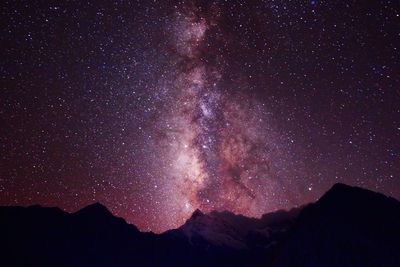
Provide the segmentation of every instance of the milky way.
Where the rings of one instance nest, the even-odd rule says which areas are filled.
[[[97,1],[93,3],[80,1],[57,4],[34,2],[5,2],[1,10],[1,58],[0,75],[2,87],[0,94],[0,205],[31,205],[58,206],[70,213],[96,201],[103,203],[115,214],[138,226],[141,230],[161,232],[181,225],[196,210],[227,210],[249,216],[257,216],[279,209],[286,209],[316,200],[337,181],[360,186],[399,198],[400,113],[398,33],[399,4],[395,1],[249,1],[189,1]]]
[[[271,127],[265,120],[266,106],[245,94],[247,85],[238,78],[234,80],[232,89],[223,84],[224,72],[228,71],[224,66],[224,59],[218,53],[218,45],[227,45],[224,34],[218,29],[218,6],[210,5],[205,11],[193,4],[184,6],[175,13],[173,22],[167,30],[174,57],[171,74],[163,78],[174,81],[162,89],[171,91],[173,101],[169,102],[164,116],[159,119],[161,124],[166,124],[165,135],[160,141],[166,148],[162,155],[168,160],[162,162],[168,164],[162,169],[168,176],[162,182],[170,194],[167,201],[168,211],[173,210],[173,216],[163,215],[178,227],[196,208],[206,211],[215,210],[229,210],[251,216],[259,216],[265,211],[268,204],[267,192],[277,191],[274,182],[277,175],[271,167],[274,160],[277,145]]]

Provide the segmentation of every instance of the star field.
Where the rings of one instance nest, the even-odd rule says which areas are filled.
[[[398,1],[198,1],[114,1],[41,3],[35,2],[4,2],[1,6],[1,58],[0,73],[2,89],[0,95],[0,204],[58,206],[68,211],[74,211],[96,201],[103,203],[115,214],[138,226],[142,230],[159,232],[179,226],[198,208],[204,211],[228,210],[249,216],[258,216],[277,209],[286,209],[316,200],[336,182],[359,185],[400,199],[400,115]]]

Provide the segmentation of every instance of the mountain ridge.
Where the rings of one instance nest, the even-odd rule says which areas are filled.
[[[150,232],[140,232],[136,226],[128,223],[122,218],[115,217],[102,203],[93,203],[73,213],[68,213],[56,207],[43,207],[36,205],[25,207],[12,206],[0,207],[0,235],[4,241],[0,245],[0,266],[129,266],[129,263],[141,266],[269,266],[279,267],[295,266],[399,266],[400,261],[398,253],[400,238],[400,204],[397,200],[369,190],[342,184],[336,184],[316,202],[286,211],[279,210],[275,212],[265,214],[259,218],[252,218],[226,211],[214,211],[206,213],[196,209],[190,218],[180,227],[158,234]],[[334,255],[336,260],[329,260]],[[316,255],[323,255],[322,259]]]

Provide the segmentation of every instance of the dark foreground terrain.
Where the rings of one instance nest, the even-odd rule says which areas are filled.
[[[25,207],[0,207],[0,266],[8,267],[21,266],[93,266],[97,267],[110,266],[185,266],[227,266],[322,267],[326,266],[355,267],[361,266],[400,267],[400,202],[392,198],[367,190],[337,183],[315,203],[288,211],[282,211],[266,214],[259,219],[249,218],[227,212],[212,212],[206,215],[197,210],[187,222],[178,229],[168,231],[162,234],[142,233],[134,226],[126,223],[123,219],[115,217],[101,204],[90,205],[75,213],[67,213],[57,208],[46,208],[38,206]]]

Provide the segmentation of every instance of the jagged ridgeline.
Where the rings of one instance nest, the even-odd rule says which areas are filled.
[[[215,211],[205,214],[198,210],[179,228],[159,234],[141,232],[134,226],[126,223],[123,219],[115,217],[102,205],[98,203],[90,205],[75,213],[67,213],[57,208],[47,208],[38,206],[24,207],[0,207],[0,266],[12,267],[23,266],[163,266],[272,266],[277,267],[340,266],[345,267],[372,266],[399,267],[400,261],[400,203],[395,199],[367,190],[341,184],[337,184],[315,203],[287,211],[279,211],[263,215],[261,218],[249,218],[226,211],[220,212]]]

